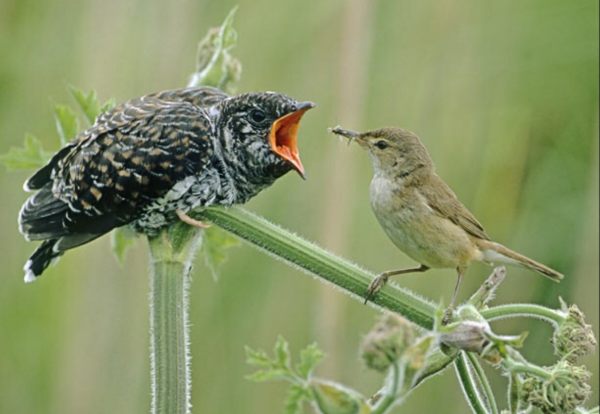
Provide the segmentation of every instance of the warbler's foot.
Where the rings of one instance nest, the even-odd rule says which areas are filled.
[[[454,317],[454,310],[455,310],[453,305],[450,305],[444,312],[444,314],[441,321],[443,326],[447,325],[453,321]]]
[[[387,282],[389,277],[386,273],[382,273],[372,280],[368,287],[365,299],[364,304],[367,304]]]
[[[177,215],[180,220],[191,226],[196,227],[203,229],[209,228],[211,224],[207,224],[198,220],[194,219],[181,210],[177,209],[176,212]]]

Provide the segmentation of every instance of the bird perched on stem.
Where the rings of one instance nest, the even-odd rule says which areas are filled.
[[[19,229],[26,239],[43,241],[24,266],[25,281],[30,282],[40,275],[53,260],[68,250],[89,242],[117,227],[130,224],[136,231],[152,235],[179,218],[191,224],[202,225],[185,214],[198,206],[242,204],[293,168],[303,177],[304,173],[297,146],[297,134],[300,120],[305,112],[315,105],[310,102],[300,102],[279,93],[251,93],[230,97],[218,89],[201,87],[164,91],[128,101],[99,116],[93,125],[56,153],[47,164],[25,182],[25,191],[38,191],[27,199],[19,213]]]
[[[472,262],[501,263],[519,266],[536,271],[556,282],[562,279],[563,275],[490,239],[479,222],[459,200],[451,189],[436,173],[432,159],[417,135],[407,130],[398,128],[386,128],[360,133],[336,127],[330,131],[344,137],[368,150],[374,170],[374,175],[370,185],[370,202],[376,217],[387,235],[400,250],[419,263],[419,267],[384,272],[371,282],[365,300],[372,297],[387,281],[390,276],[415,272],[424,272],[432,268],[455,268],[458,276],[451,302],[451,308],[455,301],[462,277]]]

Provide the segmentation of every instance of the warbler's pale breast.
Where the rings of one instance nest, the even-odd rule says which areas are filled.
[[[446,218],[442,217],[429,206],[425,197],[418,186],[411,185],[405,186],[403,180],[396,178],[392,180],[382,174],[376,174],[371,182],[370,191],[371,206],[380,224],[388,236],[398,248],[414,260],[431,268],[454,268],[466,265],[473,260],[477,260],[481,254],[479,250],[465,231]]]

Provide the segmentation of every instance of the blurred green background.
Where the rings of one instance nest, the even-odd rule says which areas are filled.
[[[233,5],[240,4],[236,19],[239,41],[234,52],[245,65],[239,91],[274,90],[319,103],[303,120],[300,145],[309,180],[290,174],[250,202],[247,207],[377,272],[413,264],[386,239],[368,205],[369,160],[361,150],[333,138],[325,129],[338,123],[357,130],[396,124],[416,131],[427,144],[441,174],[496,239],[567,274],[560,286],[527,271],[511,268],[497,301],[532,301],[557,307],[558,297],[579,304],[598,333],[598,1],[545,0],[486,2],[478,1],[394,1],[344,0],[313,2],[158,0],[0,0],[0,153],[21,143],[24,132],[34,132],[49,148],[57,143],[51,105],[71,101],[65,86],[70,83],[120,101],[154,91],[183,86],[194,67],[196,45],[209,27],[219,24]],[[0,413],[143,413],[149,410],[147,247],[141,239],[121,267],[113,257],[108,236],[71,252],[34,284],[24,285],[21,268],[35,244],[25,242],[16,229],[16,215],[26,196],[20,186],[28,174],[0,169],[0,238]],[[362,335],[371,327],[377,312],[244,244],[232,251],[217,283],[198,259],[194,271],[191,298],[194,413],[273,413],[282,411],[284,385],[251,383],[243,378],[252,370],[244,364],[243,345],[270,349],[278,333],[287,337],[295,351],[315,339],[328,355],[317,374],[351,385],[368,395],[376,390],[382,378],[363,368],[356,351]],[[468,412],[451,369],[420,387],[397,413]],[[501,332],[531,331],[524,354],[539,363],[551,362],[550,329],[537,321],[518,321],[497,325]],[[424,275],[407,275],[400,283],[435,300],[449,299],[455,280],[452,270],[437,270]],[[473,291],[489,272],[487,266],[472,266],[462,290],[462,297]],[[583,361],[594,371],[592,404],[598,404],[598,353]],[[497,391],[503,396],[507,381],[491,370]]]

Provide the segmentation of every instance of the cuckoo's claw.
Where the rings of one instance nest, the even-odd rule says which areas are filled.
[[[177,215],[180,220],[191,226],[203,229],[209,228],[212,225],[204,223],[198,220],[194,219],[181,210],[177,209],[176,212]]]

